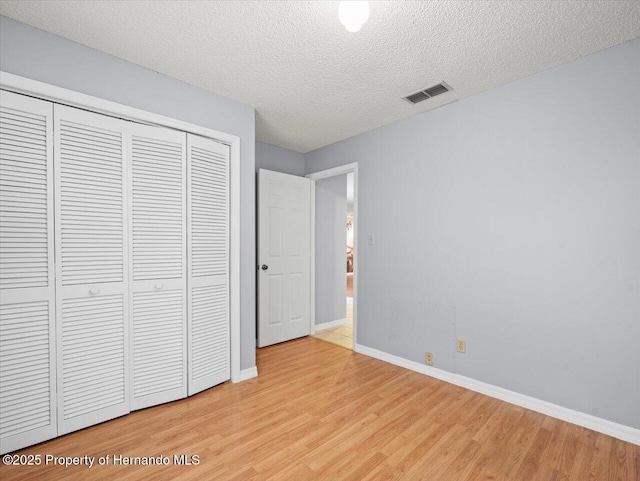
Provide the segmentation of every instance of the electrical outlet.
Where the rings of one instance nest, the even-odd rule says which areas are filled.
[[[433,366],[434,361],[433,354],[434,353],[429,352],[425,352],[425,363],[428,365]]]
[[[466,353],[466,340],[461,338],[457,338],[456,340],[456,344],[457,352],[462,353]]]

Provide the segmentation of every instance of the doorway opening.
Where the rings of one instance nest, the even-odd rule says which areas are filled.
[[[308,175],[314,182],[312,186],[312,238],[314,257],[312,261],[312,307],[311,334],[317,338],[353,350],[356,344],[357,242],[356,228],[357,218],[357,163],[340,167]]]

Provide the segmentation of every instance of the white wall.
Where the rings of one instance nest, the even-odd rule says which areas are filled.
[[[0,69],[7,72],[159,114],[239,136],[241,140],[241,313],[241,369],[255,367],[255,113],[253,108],[135,65],[90,48],[15,21],[0,15]]]
[[[359,162],[358,343],[417,362],[423,362],[425,351],[435,351],[435,366],[556,404],[640,429],[640,50],[639,39],[415,117],[395,123],[306,154],[307,174],[352,162]],[[467,354],[456,354],[452,338],[456,334],[467,341]],[[367,234],[375,234],[375,246],[367,246]]]
[[[316,297],[315,304],[315,325],[345,319],[346,315],[346,228],[347,202],[346,196],[347,184],[347,174],[316,181],[315,190],[316,211],[315,268]]]

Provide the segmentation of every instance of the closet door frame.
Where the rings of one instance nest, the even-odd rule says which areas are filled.
[[[240,137],[230,134],[146,111],[125,105],[37,81],[2,71],[0,71],[0,89],[31,96],[61,104],[85,109],[98,113],[146,124],[171,128],[213,139],[230,146],[230,163],[229,167],[230,181],[230,218],[229,240],[230,250],[229,263],[230,285],[230,327],[231,381],[235,383],[257,376],[256,367],[241,370],[240,365]]]

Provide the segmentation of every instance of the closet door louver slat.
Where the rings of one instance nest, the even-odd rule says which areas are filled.
[[[132,338],[133,346],[133,390],[132,409],[136,409],[156,404],[186,397],[186,369],[185,356],[186,320],[184,314],[184,289],[159,292],[149,292],[133,293],[133,309],[134,329]],[[145,397],[153,398],[145,402]]]
[[[228,330],[228,301],[227,286],[223,284],[213,286],[197,287],[192,290],[192,347],[193,351],[191,368],[194,381],[205,378],[213,373],[226,373],[229,367]]]
[[[0,242],[0,289],[39,287],[47,287],[49,283],[49,237],[51,233],[48,206],[51,194],[50,189],[51,145],[51,113],[37,115],[19,110],[20,106],[9,107],[11,99],[24,100],[22,98],[3,91],[0,113]],[[50,110],[52,105],[42,102]]]
[[[122,282],[124,277],[124,266],[123,231],[124,221],[123,198],[123,141],[121,132],[87,130],[84,125],[61,118],[59,136],[60,140],[58,158],[60,169],[61,243],[62,286],[100,282]],[[79,150],[83,152],[86,167],[82,171],[75,168]],[[103,249],[114,251],[120,255],[104,258],[101,254]]]
[[[126,147],[129,135],[129,122],[55,104],[56,251],[58,260],[56,276],[57,334],[58,358],[58,431],[63,434],[129,413],[129,357],[128,284],[126,166]]]
[[[62,352],[63,418],[67,420],[125,403],[124,354],[124,326],[122,320],[124,316],[124,295],[113,295],[78,299],[66,299],[62,301],[63,328],[61,354]]]
[[[53,242],[53,108],[51,103],[7,92],[1,90],[0,95],[0,452],[5,453],[55,437],[57,432],[55,385],[56,380]]]
[[[0,362],[1,369],[0,384],[0,436],[2,440],[2,453],[54,437],[57,433],[55,426],[55,400],[51,398],[55,392],[54,373],[52,358],[53,350],[50,345],[53,338],[51,308],[48,300],[13,303],[4,302],[9,296],[3,296],[3,301],[0,307]]]
[[[229,243],[229,148],[225,145],[193,135],[187,135],[187,144],[189,235],[189,304],[190,308],[188,336],[189,348],[189,396],[230,379],[229,288]]]
[[[131,319],[132,362],[131,381],[132,388],[131,409],[135,410],[187,397],[187,352],[186,335],[187,323],[186,288],[186,134],[166,129],[133,124],[130,151],[131,230],[131,278],[132,294]]]

